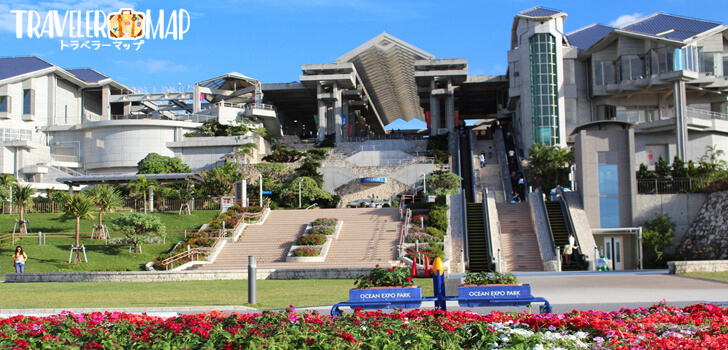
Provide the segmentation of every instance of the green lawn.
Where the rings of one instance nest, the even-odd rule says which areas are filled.
[[[247,280],[168,282],[145,283],[141,282],[111,283],[6,283],[0,289],[0,298],[3,309],[26,308],[95,308],[202,306],[246,305],[261,309],[275,309],[293,305],[297,307],[329,305],[348,300],[348,291],[355,284],[351,278],[339,280],[257,280],[257,305],[247,304]],[[423,287],[423,296],[432,296],[432,279],[415,279],[416,284]]]
[[[725,282],[728,282],[728,272],[690,272],[692,273],[688,273],[684,274],[684,276],[693,277],[697,278],[713,280]]]
[[[76,264],[69,264],[70,247],[74,242],[75,238],[71,235],[64,237],[47,237],[44,245],[39,245],[37,236],[16,239],[15,245],[10,247],[10,241],[6,240],[0,248],[0,256],[4,256],[8,259],[0,259],[0,265],[4,272],[12,272],[12,262],[10,258],[14,250],[14,246],[21,245],[28,256],[28,260],[26,264],[26,272],[106,271],[135,271],[142,270],[147,262],[154,260],[160,253],[169,251],[175,243],[183,239],[185,229],[194,232],[203,224],[208,222],[220,211],[214,210],[195,210],[191,216],[179,215],[175,212],[152,213],[158,215],[165,224],[169,232],[164,244],[143,244],[142,249],[143,253],[129,253],[129,245],[106,245],[104,240],[82,238],[80,243],[85,245],[88,259],[88,263]],[[32,214],[25,214],[34,232],[60,232],[71,233],[75,232],[75,219],[70,219],[59,214]],[[7,232],[12,232],[14,221],[19,215],[0,215],[0,230]],[[82,220],[81,232],[88,234],[96,221]],[[112,218],[120,214],[113,213],[105,216],[105,222],[109,223]],[[120,235],[112,233],[112,237],[119,237]]]

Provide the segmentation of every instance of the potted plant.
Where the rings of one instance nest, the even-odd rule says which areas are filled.
[[[529,304],[524,300],[533,300],[530,285],[526,284],[520,284],[515,276],[510,273],[505,274],[497,272],[482,272],[474,273],[468,272],[463,280],[463,284],[458,287],[458,300],[460,306],[474,307],[481,306],[492,306],[505,304],[514,305]]]
[[[383,269],[378,265],[369,273],[358,277],[355,282],[355,289],[351,289],[349,303],[362,303],[355,306],[365,308],[384,308],[391,307],[412,308],[420,306],[422,297],[421,287],[415,286],[406,267],[395,267]]]

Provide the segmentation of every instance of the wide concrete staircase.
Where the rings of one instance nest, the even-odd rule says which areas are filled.
[[[529,205],[525,203],[496,203],[501,227],[501,240],[502,258],[506,263],[508,272],[517,271],[543,271],[543,266],[540,255],[536,234],[535,234],[530,213]]]
[[[243,270],[247,268],[248,255],[256,256],[258,269],[295,269],[373,267],[378,264],[384,266],[399,265],[397,246],[402,225],[397,208],[349,208],[343,209],[298,210],[274,210],[270,212],[265,224],[248,226],[237,242],[228,242],[212,264],[194,266],[191,270]],[[339,237],[332,242],[325,262],[303,263],[286,262],[287,253],[295,240],[305,229],[309,222],[322,217],[339,219],[344,221]]]

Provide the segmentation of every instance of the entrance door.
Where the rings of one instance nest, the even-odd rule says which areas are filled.
[[[623,252],[622,237],[613,237],[609,236],[604,238],[605,255],[611,262],[611,270],[623,270]]]

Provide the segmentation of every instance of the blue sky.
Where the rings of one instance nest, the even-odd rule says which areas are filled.
[[[538,5],[567,12],[566,31],[570,32],[593,23],[610,24],[659,12],[663,12],[724,23],[728,22],[728,0],[555,1],[507,0],[433,1],[342,0],[152,1],[114,0],[63,0],[36,2],[21,0],[5,0],[0,7],[0,57],[36,55],[63,68],[91,67],[130,87],[190,84],[235,71],[271,84],[298,81],[301,64],[329,63],[384,31],[440,58],[468,58],[469,75],[488,74],[504,74],[513,18],[518,12]],[[190,15],[189,29],[182,40],[148,39],[138,49],[120,50],[114,47],[61,49],[61,42],[98,40],[94,38],[16,38],[16,16],[10,10],[36,10],[43,19],[47,11],[58,10],[62,18],[66,10],[82,11],[101,10],[109,13],[128,6],[136,11],[152,10],[153,15],[163,8],[167,17],[172,10],[185,9]],[[100,37],[99,42],[107,44],[112,40]]]

